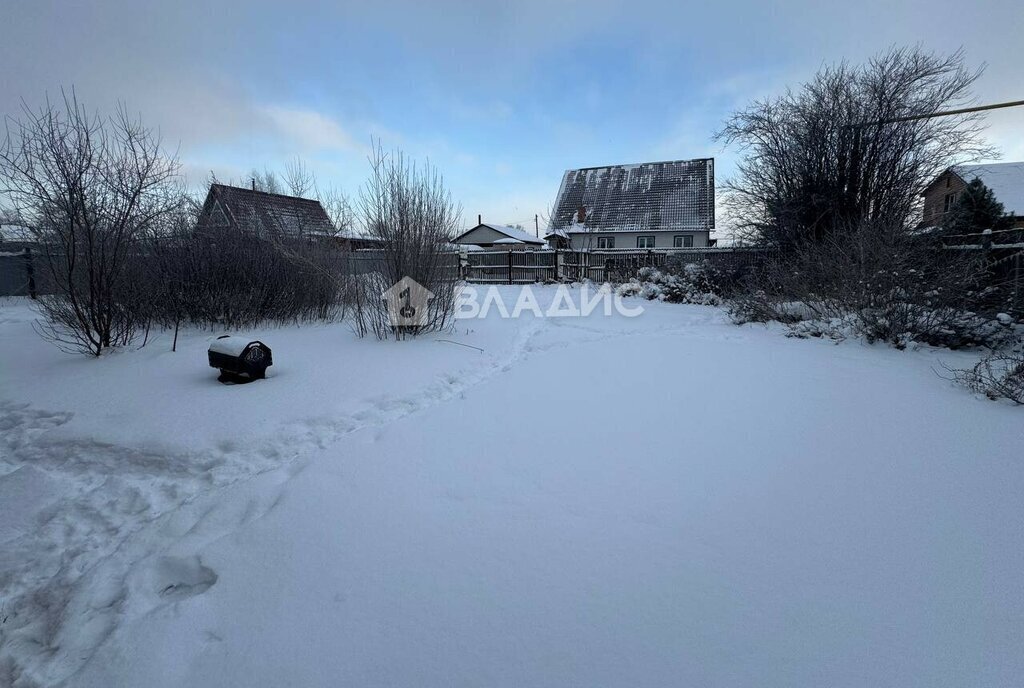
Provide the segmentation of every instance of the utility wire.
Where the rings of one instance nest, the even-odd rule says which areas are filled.
[[[885,124],[919,120],[924,119],[993,110],[1020,106],[1024,106],[1024,100],[1019,100],[985,105],[924,114],[912,115],[900,117],[884,119],[847,125],[848,127],[861,128],[871,126],[877,126]]]

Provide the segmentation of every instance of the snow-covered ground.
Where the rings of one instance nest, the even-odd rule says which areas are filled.
[[[214,333],[186,332],[173,354],[168,337],[96,360],[66,356],[36,339],[24,299],[0,303],[0,686],[669,686],[1012,686],[1024,675],[1024,421],[1020,409],[973,397],[937,375],[942,363],[967,364],[971,355],[785,338],[774,328],[732,326],[716,308],[649,303],[643,316],[461,321],[455,332],[398,343],[355,339],[344,324],[260,330],[276,359],[265,382],[220,386],[204,357]]]

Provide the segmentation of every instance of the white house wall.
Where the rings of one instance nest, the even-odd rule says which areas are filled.
[[[637,236],[655,236],[655,248],[660,249],[673,248],[673,239],[677,236],[693,236],[693,248],[707,247],[709,243],[709,231],[667,231],[634,231],[612,232],[577,233],[570,234],[570,247],[575,250],[597,249],[599,244],[598,237],[614,237],[614,249],[637,249]]]

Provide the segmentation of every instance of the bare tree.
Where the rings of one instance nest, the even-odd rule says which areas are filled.
[[[88,114],[73,92],[64,94],[60,104],[47,103],[38,110],[24,109],[22,119],[7,118],[5,139],[0,151],[0,189],[10,200],[17,214],[36,230],[44,261],[57,293],[39,299],[44,321],[37,327],[41,335],[63,349],[99,355],[104,349],[131,341],[138,323],[131,306],[130,257],[142,236],[156,229],[181,203],[177,160],[163,151],[159,137],[121,107],[114,116],[107,118]]]
[[[308,168],[300,157],[297,156],[285,164],[285,171],[283,175],[284,183],[292,196],[303,197],[315,190],[316,184],[315,176]]]
[[[407,160],[400,150],[386,155],[378,145],[371,156],[371,174],[360,194],[359,203],[364,225],[370,236],[379,240],[382,246],[380,277],[383,281],[371,284],[371,288],[390,287],[407,276],[433,293],[424,324],[413,328],[391,328],[389,332],[374,331],[380,337],[389,334],[400,337],[441,329],[449,325],[454,315],[456,282],[458,277],[458,255],[449,245],[459,226],[462,208],[453,201],[439,172],[428,163],[420,166]],[[381,294],[371,295],[364,302],[376,312],[371,321],[380,322],[379,314],[384,307]]]
[[[317,197],[335,228],[338,235],[343,236],[350,236],[354,233],[357,223],[356,212],[350,199],[340,188],[330,185],[321,190],[317,189]]]
[[[922,189],[936,174],[952,164],[991,152],[980,141],[980,116],[974,114],[873,125],[868,123],[934,112],[970,103],[972,87],[982,71],[965,68],[963,52],[943,56],[916,49],[894,49],[858,67],[844,63],[822,69],[811,81],[777,98],[757,102],[731,116],[716,138],[740,147],[744,154],[735,177],[724,185],[737,236],[748,242],[787,247],[807,241],[820,241],[834,232],[851,231],[867,223],[900,231],[912,224]]]
[[[266,169],[262,172],[260,172],[254,168],[250,173],[250,178],[251,184],[255,190],[275,194],[282,194],[285,190],[277,176],[272,170]]]

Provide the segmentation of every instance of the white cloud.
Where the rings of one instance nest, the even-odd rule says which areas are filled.
[[[1001,153],[1001,161],[1007,162],[1024,160],[1024,116],[1024,106],[988,113],[986,117],[988,128],[985,133],[986,137]]]
[[[331,152],[359,153],[364,154],[369,150],[368,145],[358,143],[348,131],[335,119],[313,110],[272,105],[262,107],[261,111],[270,121],[277,131],[304,154]]]

